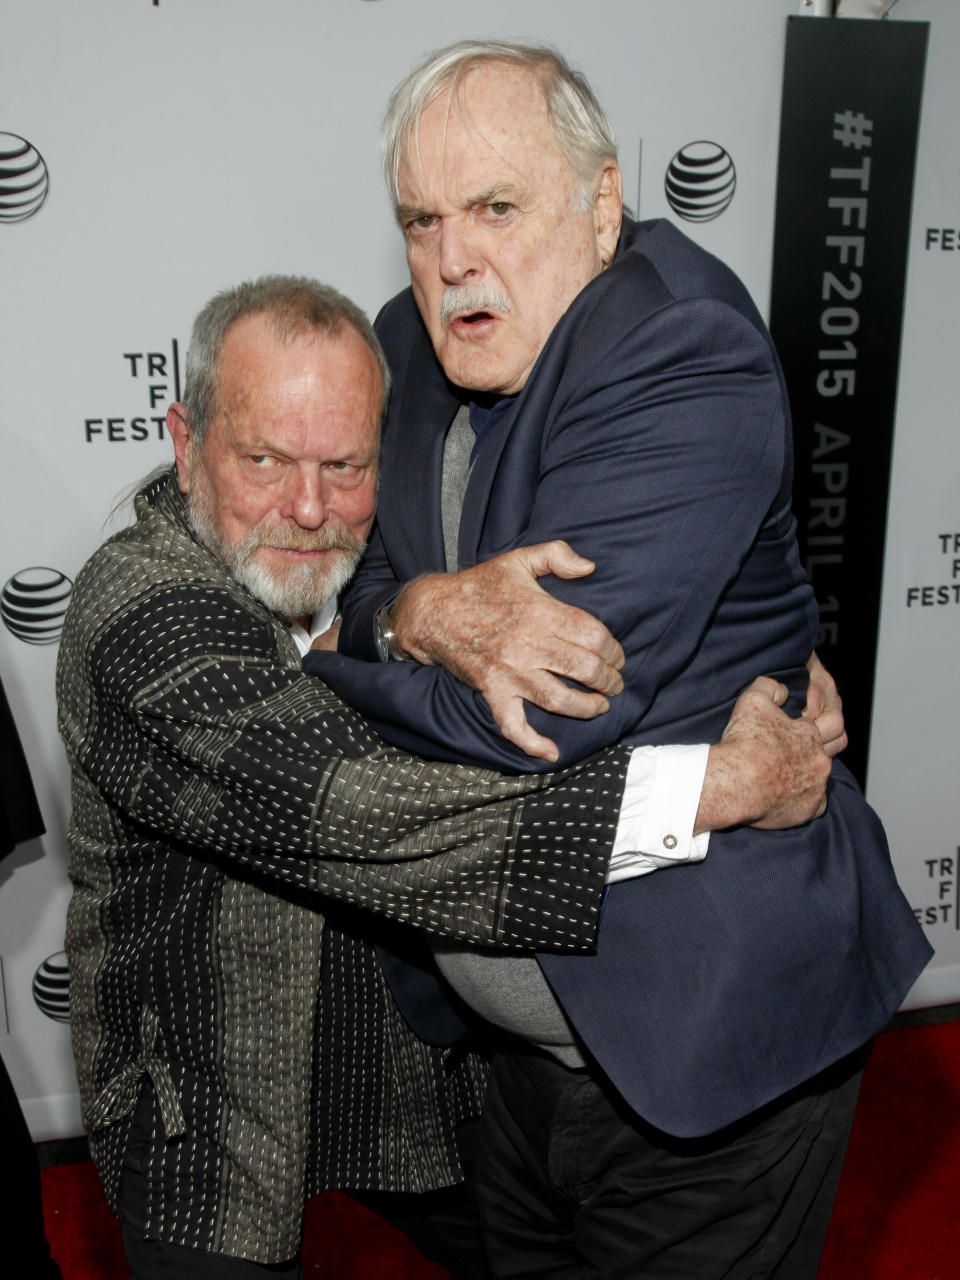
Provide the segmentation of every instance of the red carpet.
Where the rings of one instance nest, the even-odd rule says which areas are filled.
[[[859,1105],[817,1280],[957,1280],[960,1275],[960,1021],[891,1030],[879,1036],[864,1076]]]
[[[886,1031],[878,1039],[864,1079],[860,1102],[818,1280],[960,1280],[960,1021]],[[444,1280],[448,1272],[424,1260],[400,1234],[346,1197],[333,1193],[316,1197],[308,1207],[304,1253],[307,1280]],[[50,1245],[66,1280],[126,1280],[119,1228],[107,1209],[92,1166],[88,1162],[43,1170],[45,1214]]]

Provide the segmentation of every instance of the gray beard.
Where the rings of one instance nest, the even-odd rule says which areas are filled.
[[[215,527],[205,484],[195,468],[194,475],[196,480],[188,497],[188,517],[193,530],[201,542],[230,569],[237,581],[272,612],[288,620],[313,615],[340,592],[354,574],[363,552],[364,544],[342,525],[324,526],[317,530],[305,530],[295,526],[280,525],[265,519],[250,529],[236,545],[229,545]],[[258,553],[264,544],[299,550],[321,550],[338,552],[332,562],[293,564],[281,572],[270,570],[260,559]]]

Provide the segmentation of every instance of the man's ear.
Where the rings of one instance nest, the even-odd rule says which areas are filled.
[[[622,221],[623,208],[622,201],[622,176],[618,165],[611,159],[602,169],[594,207],[595,228],[602,265],[605,269],[613,260],[619,238]]]
[[[166,417],[166,426],[173,440],[180,491],[189,495],[192,467],[192,448],[194,433],[185,407],[181,402],[170,403]]]

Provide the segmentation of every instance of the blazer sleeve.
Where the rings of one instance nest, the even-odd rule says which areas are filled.
[[[530,721],[556,741],[565,764],[631,734],[643,736],[643,720],[659,691],[690,662],[718,606],[771,510],[781,505],[788,521],[789,493],[785,473],[786,408],[773,352],[763,331],[731,305],[711,299],[672,301],[636,326],[623,326],[622,313],[606,297],[601,305],[557,332],[533,378],[554,388],[550,399],[530,397],[523,411],[542,414],[541,443],[531,501],[510,539],[483,548],[481,558],[518,546],[561,537],[598,566],[590,577],[570,582],[542,578],[548,590],[600,617],[623,644],[625,692],[611,700],[610,712],[591,721],[571,720],[528,707]],[[502,738],[483,699],[443,671],[410,664],[360,665],[338,654],[316,654],[307,663],[393,743],[437,759],[471,759],[500,769],[544,768]],[[509,502],[509,488],[495,490],[492,502]],[[509,443],[499,467],[511,467]]]
[[[397,580],[387,557],[379,527],[375,524],[370,536],[361,564],[342,601],[342,622],[338,645],[340,651],[367,662],[379,662],[375,638],[375,618],[380,611],[395,598],[403,584]],[[311,670],[312,655],[308,655],[305,670]]]
[[[384,307],[375,325],[391,370],[393,383],[390,411],[384,427],[381,451],[383,480],[378,497],[379,511],[392,508],[397,516],[390,524],[390,537],[384,537],[379,521],[375,522],[363,560],[341,599],[342,622],[338,647],[341,653],[368,661],[378,661],[375,639],[375,615],[395,598],[404,582],[420,573],[445,570],[442,546],[439,477],[445,429],[454,415],[458,404],[436,363],[431,346],[409,289]],[[432,426],[426,457],[420,450],[425,441],[411,447],[401,424],[404,416]],[[410,480],[410,491],[397,474],[410,471],[411,456],[417,457]],[[433,489],[434,465],[438,468]]]

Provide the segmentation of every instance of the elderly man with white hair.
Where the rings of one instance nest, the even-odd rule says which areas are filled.
[[[624,215],[613,134],[587,82],[550,49],[471,40],[428,57],[394,92],[384,129],[385,164],[412,282],[376,321],[394,383],[384,442],[377,528],[344,606],[339,652],[312,655],[307,663],[390,741],[429,757],[524,771],[582,759],[614,742],[652,746],[650,875],[609,886],[595,955],[501,957],[458,942],[434,948],[445,979],[501,1036],[488,1097],[477,1182],[488,1253],[496,1277],[813,1277],[829,1214],[868,1042],[893,1014],[930,952],[893,875],[882,829],[846,769],[834,763],[824,816],[792,830],[765,830],[764,807],[735,806],[741,783],[727,778],[731,829],[698,836],[703,771],[736,698],[758,672],[772,673],[789,688],[788,713],[800,716],[817,624],[815,601],[799,561],[790,504],[792,453],[787,392],[769,333],[735,275],[665,221],[637,223]],[[534,579],[523,549],[560,539],[595,565],[592,572]],[[623,668],[595,653],[601,623],[623,647]],[[590,829],[587,807],[570,817]]]

